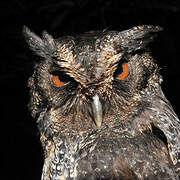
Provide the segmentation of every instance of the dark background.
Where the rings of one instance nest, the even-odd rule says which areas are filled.
[[[4,166],[0,179],[6,179],[23,180],[27,179],[36,180],[40,179],[43,162],[43,153],[39,139],[39,134],[37,129],[35,120],[32,119],[28,111],[27,106],[29,96],[28,95],[27,80],[32,72],[34,60],[24,41],[22,34],[22,26],[26,25],[39,35],[41,34],[42,30],[46,30],[56,38],[63,35],[72,35],[86,31],[93,30],[102,30],[108,28],[111,30],[124,30],[136,25],[147,24],[159,25],[164,28],[164,32],[160,33],[159,38],[151,45],[152,53],[161,68],[161,73],[164,78],[163,88],[166,95],[172,104],[177,114],[180,115],[180,109],[179,78],[180,72],[179,65],[180,57],[179,44],[180,22],[179,18],[180,12],[180,8],[178,5],[178,0],[150,0],[152,1],[128,0],[117,1],[107,0],[45,0],[43,1],[13,0],[0,1],[0,42],[1,46],[0,61],[0,103],[1,117],[0,122],[1,126],[1,164]]]

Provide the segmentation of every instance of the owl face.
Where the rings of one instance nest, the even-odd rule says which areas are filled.
[[[153,61],[152,57],[144,50],[146,46],[152,39],[152,33],[161,30],[159,27],[149,26],[140,26],[127,31],[118,32],[114,31],[102,32],[94,32],[92,31],[76,37],[64,37],[56,40],[44,31],[42,40],[27,28],[24,29],[27,40],[31,48],[39,55],[44,58],[36,66],[33,74],[29,81],[29,85],[32,95],[30,104],[30,108],[34,117],[37,116],[39,117],[38,121],[47,122],[46,129],[44,125],[39,129],[45,131],[51,127],[51,133],[69,130],[77,132],[82,131],[86,131],[89,129],[100,128],[103,126],[112,126],[124,120],[129,115],[133,108],[143,103],[143,99],[140,92],[153,88],[152,84],[159,83],[160,79],[157,66]]]

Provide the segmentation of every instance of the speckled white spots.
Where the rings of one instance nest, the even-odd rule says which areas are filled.
[[[59,165],[58,164],[56,168],[59,172],[61,170],[61,166]]]

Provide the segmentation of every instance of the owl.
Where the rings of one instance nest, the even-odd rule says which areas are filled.
[[[180,122],[171,105],[164,95],[161,88],[162,78],[159,72],[159,69],[149,50],[148,45],[162,28],[158,26],[146,25],[141,25],[120,32],[116,31],[92,31],[76,36],[67,36],[56,39],[44,31],[41,38],[26,27],[23,28],[23,33],[30,48],[40,59],[35,65],[33,73],[28,82],[30,90],[30,99],[29,108],[33,117],[37,120],[37,124],[40,132],[40,138],[44,151],[44,164],[42,172],[42,180],[154,180],[179,180],[178,174],[180,169]]]

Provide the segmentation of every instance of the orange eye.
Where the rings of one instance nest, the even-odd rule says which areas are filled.
[[[123,79],[127,77],[129,73],[128,65],[127,61],[122,61],[124,60],[120,61],[119,65],[118,65],[116,70],[114,74],[114,78],[121,79]]]
[[[74,82],[74,79],[68,75],[66,74],[64,73],[66,72],[60,71],[54,71],[50,73],[51,75],[51,80],[53,84],[54,85],[60,87],[65,85],[69,83],[70,82]]]
[[[117,75],[117,78],[122,79],[127,77],[128,75],[128,64],[127,63],[123,63],[122,66],[122,72]]]
[[[58,75],[52,75],[52,80],[54,85],[59,86],[63,86],[65,83],[60,80]]]

